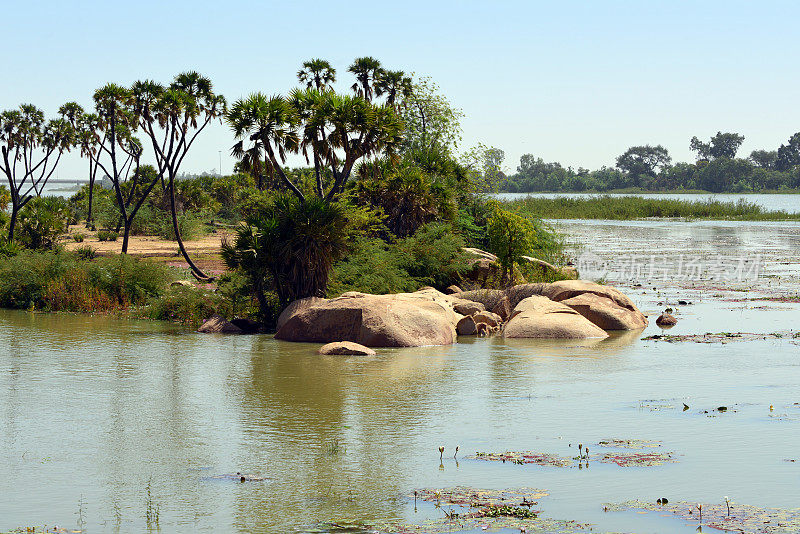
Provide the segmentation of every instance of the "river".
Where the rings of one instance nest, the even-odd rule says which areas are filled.
[[[379,350],[376,358],[319,357],[314,345],[281,343],[268,336],[223,337],[200,335],[161,323],[86,316],[0,311],[0,530],[44,524],[95,532],[316,532],[327,523],[419,522],[442,512],[421,503],[416,512],[411,495],[414,489],[465,486],[481,488],[533,487],[548,490],[538,504],[546,516],[596,524],[594,532],[695,532],[697,524],[653,513],[603,512],[603,503],[668,496],[671,501],[722,502],[723,496],[753,506],[793,508],[799,502],[800,346],[794,337],[800,305],[787,296],[797,295],[800,225],[767,223],[558,221],[571,236],[588,270],[592,259],[602,279],[619,284],[652,319],[646,331],[599,342],[552,342],[469,338],[454,346]],[[536,451],[575,456],[577,443],[593,445],[607,438],[658,440],[677,462],[653,467],[622,467],[593,461],[587,469],[505,464],[464,458],[475,451]],[[781,337],[722,343],[673,343],[639,339],[662,331],[652,321],[665,306],[674,306],[680,321],[670,334],[717,332],[783,333]],[[741,258],[759,264],[757,269],[720,271],[720,264],[737,265]],[[680,256],[701,266],[695,271],[677,272]],[[222,476],[239,472],[266,480],[243,482]],[[638,261],[645,270],[627,269]],[[445,446],[442,464],[437,447]]]

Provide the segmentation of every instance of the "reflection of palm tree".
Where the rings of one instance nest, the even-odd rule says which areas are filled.
[[[297,76],[300,82],[306,84],[309,89],[314,88],[318,90],[332,89],[331,84],[336,81],[336,71],[328,61],[320,59],[313,59],[304,62],[302,68],[298,71]]]

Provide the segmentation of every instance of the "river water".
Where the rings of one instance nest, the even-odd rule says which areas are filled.
[[[539,487],[550,493],[538,503],[545,516],[593,523],[595,532],[695,532],[696,524],[654,513],[603,512],[603,503],[668,496],[671,501],[722,502],[723,497],[754,506],[795,508],[800,500],[800,346],[794,337],[800,306],[794,302],[757,299],[796,295],[800,224],[558,221],[576,242],[576,255],[600,259],[603,280],[619,284],[652,319],[647,331],[598,342],[552,342],[469,338],[454,346],[380,350],[373,358],[319,357],[314,345],[281,343],[268,336],[221,337],[195,334],[161,323],[83,316],[0,311],[0,530],[44,524],[95,532],[313,532],[325,523],[419,522],[442,512],[427,505],[415,509],[409,496],[415,489],[466,486],[481,488]],[[595,462],[583,469],[504,464],[463,458],[472,452],[535,451],[574,456],[577,442],[592,446],[606,438],[659,440],[678,462],[652,467],[623,467]],[[670,334],[717,332],[782,333],[782,337],[723,343],[671,343],[639,339],[660,332],[653,319],[665,306],[674,306],[680,321]],[[626,270],[635,261],[662,266],[683,255],[702,264],[695,277],[673,270]],[[722,275],[711,267],[759,255],[759,270]],[[266,480],[242,482],[222,476],[239,472]],[[442,464],[437,447],[445,446]]]

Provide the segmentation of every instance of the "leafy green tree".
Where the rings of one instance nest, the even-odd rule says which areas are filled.
[[[163,185],[165,181],[170,201],[170,210],[175,238],[181,253],[196,278],[204,280],[210,279],[192,260],[185,247],[181,236],[175,199],[175,181],[185,157],[198,137],[208,125],[222,118],[226,110],[226,101],[224,97],[215,93],[210,79],[194,71],[179,73],[168,87],[152,81],[138,81],[132,85],[132,107],[140,128],[153,149],[158,175]]]
[[[0,115],[0,170],[7,178],[11,200],[11,211],[7,239],[13,241],[17,218],[20,211],[34,196],[40,196],[44,187],[56,169],[63,153],[68,151],[75,145],[75,133],[69,122],[62,117],[45,122],[44,113],[33,104],[22,104],[19,109],[3,111]]]
[[[336,71],[328,61],[316,58],[303,63],[302,67],[297,74],[298,80],[306,85],[309,89],[313,88],[321,91],[328,89],[332,89],[332,85],[336,80]]]
[[[635,185],[638,185],[638,177],[643,175],[653,177],[656,175],[657,170],[670,164],[671,159],[666,148],[661,145],[654,146],[648,145],[630,147],[626,152],[619,156],[616,161],[616,166],[633,178]]]
[[[491,252],[497,255],[500,264],[502,268],[502,276],[504,283],[512,283],[514,265],[520,261],[523,255],[529,254],[536,244],[536,227],[530,220],[515,213],[497,208],[487,222],[487,233]]]
[[[758,150],[753,150],[749,157],[750,161],[758,167],[769,170],[773,170],[776,169],[778,160],[778,151]]]
[[[413,85],[410,95],[406,99],[402,111],[402,118],[405,125],[404,146],[411,149],[441,151],[449,154],[456,150],[461,140],[461,128],[460,123],[463,113],[460,109],[454,108],[447,98],[441,94],[439,87],[429,78],[423,77]]]
[[[475,193],[489,193],[496,192],[506,177],[502,170],[502,165],[505,159],[505,154],[503,150],[480,143],[461,156],[461,163],[467,169],[471,178],[470,183]]]
[[[379,60],[369,56],[356,58],[347,70],[356,76],[356,81],[352,86],[352,90],[360,97],[370,103],[375,92],[375,85],[377,81],[382,75],[384,71]]]
[[[738,150],[745,139],[742,135],[735,133],[723,133],[720,131],[710,139],[708,143],[702,142],[695,136],[690,141],[690,149],[697,153],[698,160],[708,160],[722,158],[734,159]]]
[[[787,171],[800,164],[800,131],[791,137],[786,144],[784,144],[778,149],[776,165],[777,169],[783,171]]]

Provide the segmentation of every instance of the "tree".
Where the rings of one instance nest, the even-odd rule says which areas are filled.
[[[324,297],[331,268],[336,261],[341,258],[347,249],[352,228],[344,207],[338,203],[330,203],[321,198],[312,197],[304,201],[295,196],[283,195],[275,200],[274,204],[248,217],[246,224],[239,227],[233,243],[223,242],[222,256],[227,268],[240,270],[249,280],[257,300],[262,318],[267,318],[269,310],[265,292],[272,289],[276,292],[282,308],[295,300],[311,296]]]
[[[360,159],[391,150],[399,144],[402,127],[402,122],[391,107],[373,104],[360,97],[313,89],[294,90],[289,99],[279,96],[268,97],[258,92],[234,103],[225,117],[238,140],[233,149],[234,155],[245,153],[248,149],[247,142],[260,146],[265,156],[264,166],[279,176],[282,184],[296,196],[300,202],[305,202],[306,196],[283,169],[287,153],[300,152],[314,161],[315,195],[330,201],[339,196],[355,165]]]
[[[773,151],[763,150],[753,150],[749,157],[750,161],[757,166],[764,169],[771,170],[776,169],[778,158],[778,152],[774,150]]]
[[[348,69],[348,71],[354,74],[356,78],[356,82],[351,87],[354,92],[368,102],[370,102],[375,92],[375,83],[384,71],[381,66],[380,61],[370,56],[355,59]]]
[[[3,111],[0,115],[0,153],[2,157],[0,169],[7,179],[11,198],[11,211],[7,239],[12,242],[19,211],[35,196],[40,196],[44,187],[55,171],[63,153],[69,151],[75,144],[75,134],[69,122],[62,117],[45,122],[44,113],[32,104],[22,104],[19,109]]]
[[[384,71],[379,74],[375,83],[375,92],[376,96],[386,96],[386,104],[395,107],[402,102],[405,103],[406,99],[412,94],[413,86],[411,77],[405,76],[404,71]]]
[[[86,219],[87,227],[93,220],[93,195],[98,167],[96,163],[96,157],[98,149],[98,142],[97,133],[100,127],[98,115],[85,113],[82,107],[75,102],[68,102],[59,109],[59,113],[69,122],[74,131],[76,146],[80,148],[80,155],[88,160],[89,167],[88,171],[89,187]]]
[[[165,87],[152,81],[138,81],[132,85],[132,107],[140,128],[149,140],[154,153],[158,175],[168,191],[173,228],[180,251],[195,277],[202,280],[210,279],[192,260],[185,248],[179,229],[175,199],[175,179],[186,155],[202,131],[212,122],[224,116],[226,109],[226,101],[224,97],[215,93],[211,81],[197,72],[192,71],[178,74],[170,85]]]
[[[94,92],[94,98],[97,115],[97,127],[93,133],[94,139],[91,144],[96,147],[96,151],[90,152],[96,168],[100,168],[109,178],[113,186],[116,204],[119,211],[123,229],[122,253],[127,254],[130,234],[135,217],[155,186],[159,181],[159,175],[152,166],[139,166],[143,149],[141,141],[133,135],[138,126],[137,118],[132,110],[133,95],[130,90],[115,84],[108,84]]]
[[[460,121],[463,116],[463,112],[455,107],[441,94],[438,86],[429,78],[421,78],[412,88],[410,95],[406,99],[406,103],[402,111],[402,117],[405,125],[404,146],[408,149],[440,149],[447,154],[456,150],[461,140],[461,130]]]
[[[496,192],[501,182],[506,178],[501,168],[505,157],[504,151],[495,147],[491,147],[480,143],[461,156],[461,163],[468,171],[470,178],[470,184],[475,192],[482,193],[487,193]]]
[[[530,220],[509,211],[497,208],[487,222],[487,228],[490,250],[495,253],[502,268],[502,275],[503,283],[513,283],[512,276],[514,265],[520,261],[523,255],[530,253],[536,243],[536,228]]]
[[[734,159],[738,150],[746,137],[736,133],[723,133],[720,131],[710,139],[709,143],[702,142],[695,136],[690,141],[690,149],[697,153],[698,160],[706,160],[722,158]]]
[[[631,147],[624,153],[617,158],[616,165],[619,169],[633,177],[634,185],[639,185],[638,176],[643,175],[654,177],[657,169],[666,167],[670,164],[671,159],[666,148],[661,145],[654,146],[648,145]]]
[[[786,144],[781,145],[777,152],[777,157],[776,166],[778,170],[787,171],[800,164],[800,131],[791,137]]]
[[[318,58],[304,62],[301,69],[297,73],[298,80],[306,85],[309,89],[314,88],[318,90],[332,89],[332,85],[336,80],[336,70],[332,67],[328,61]]]

